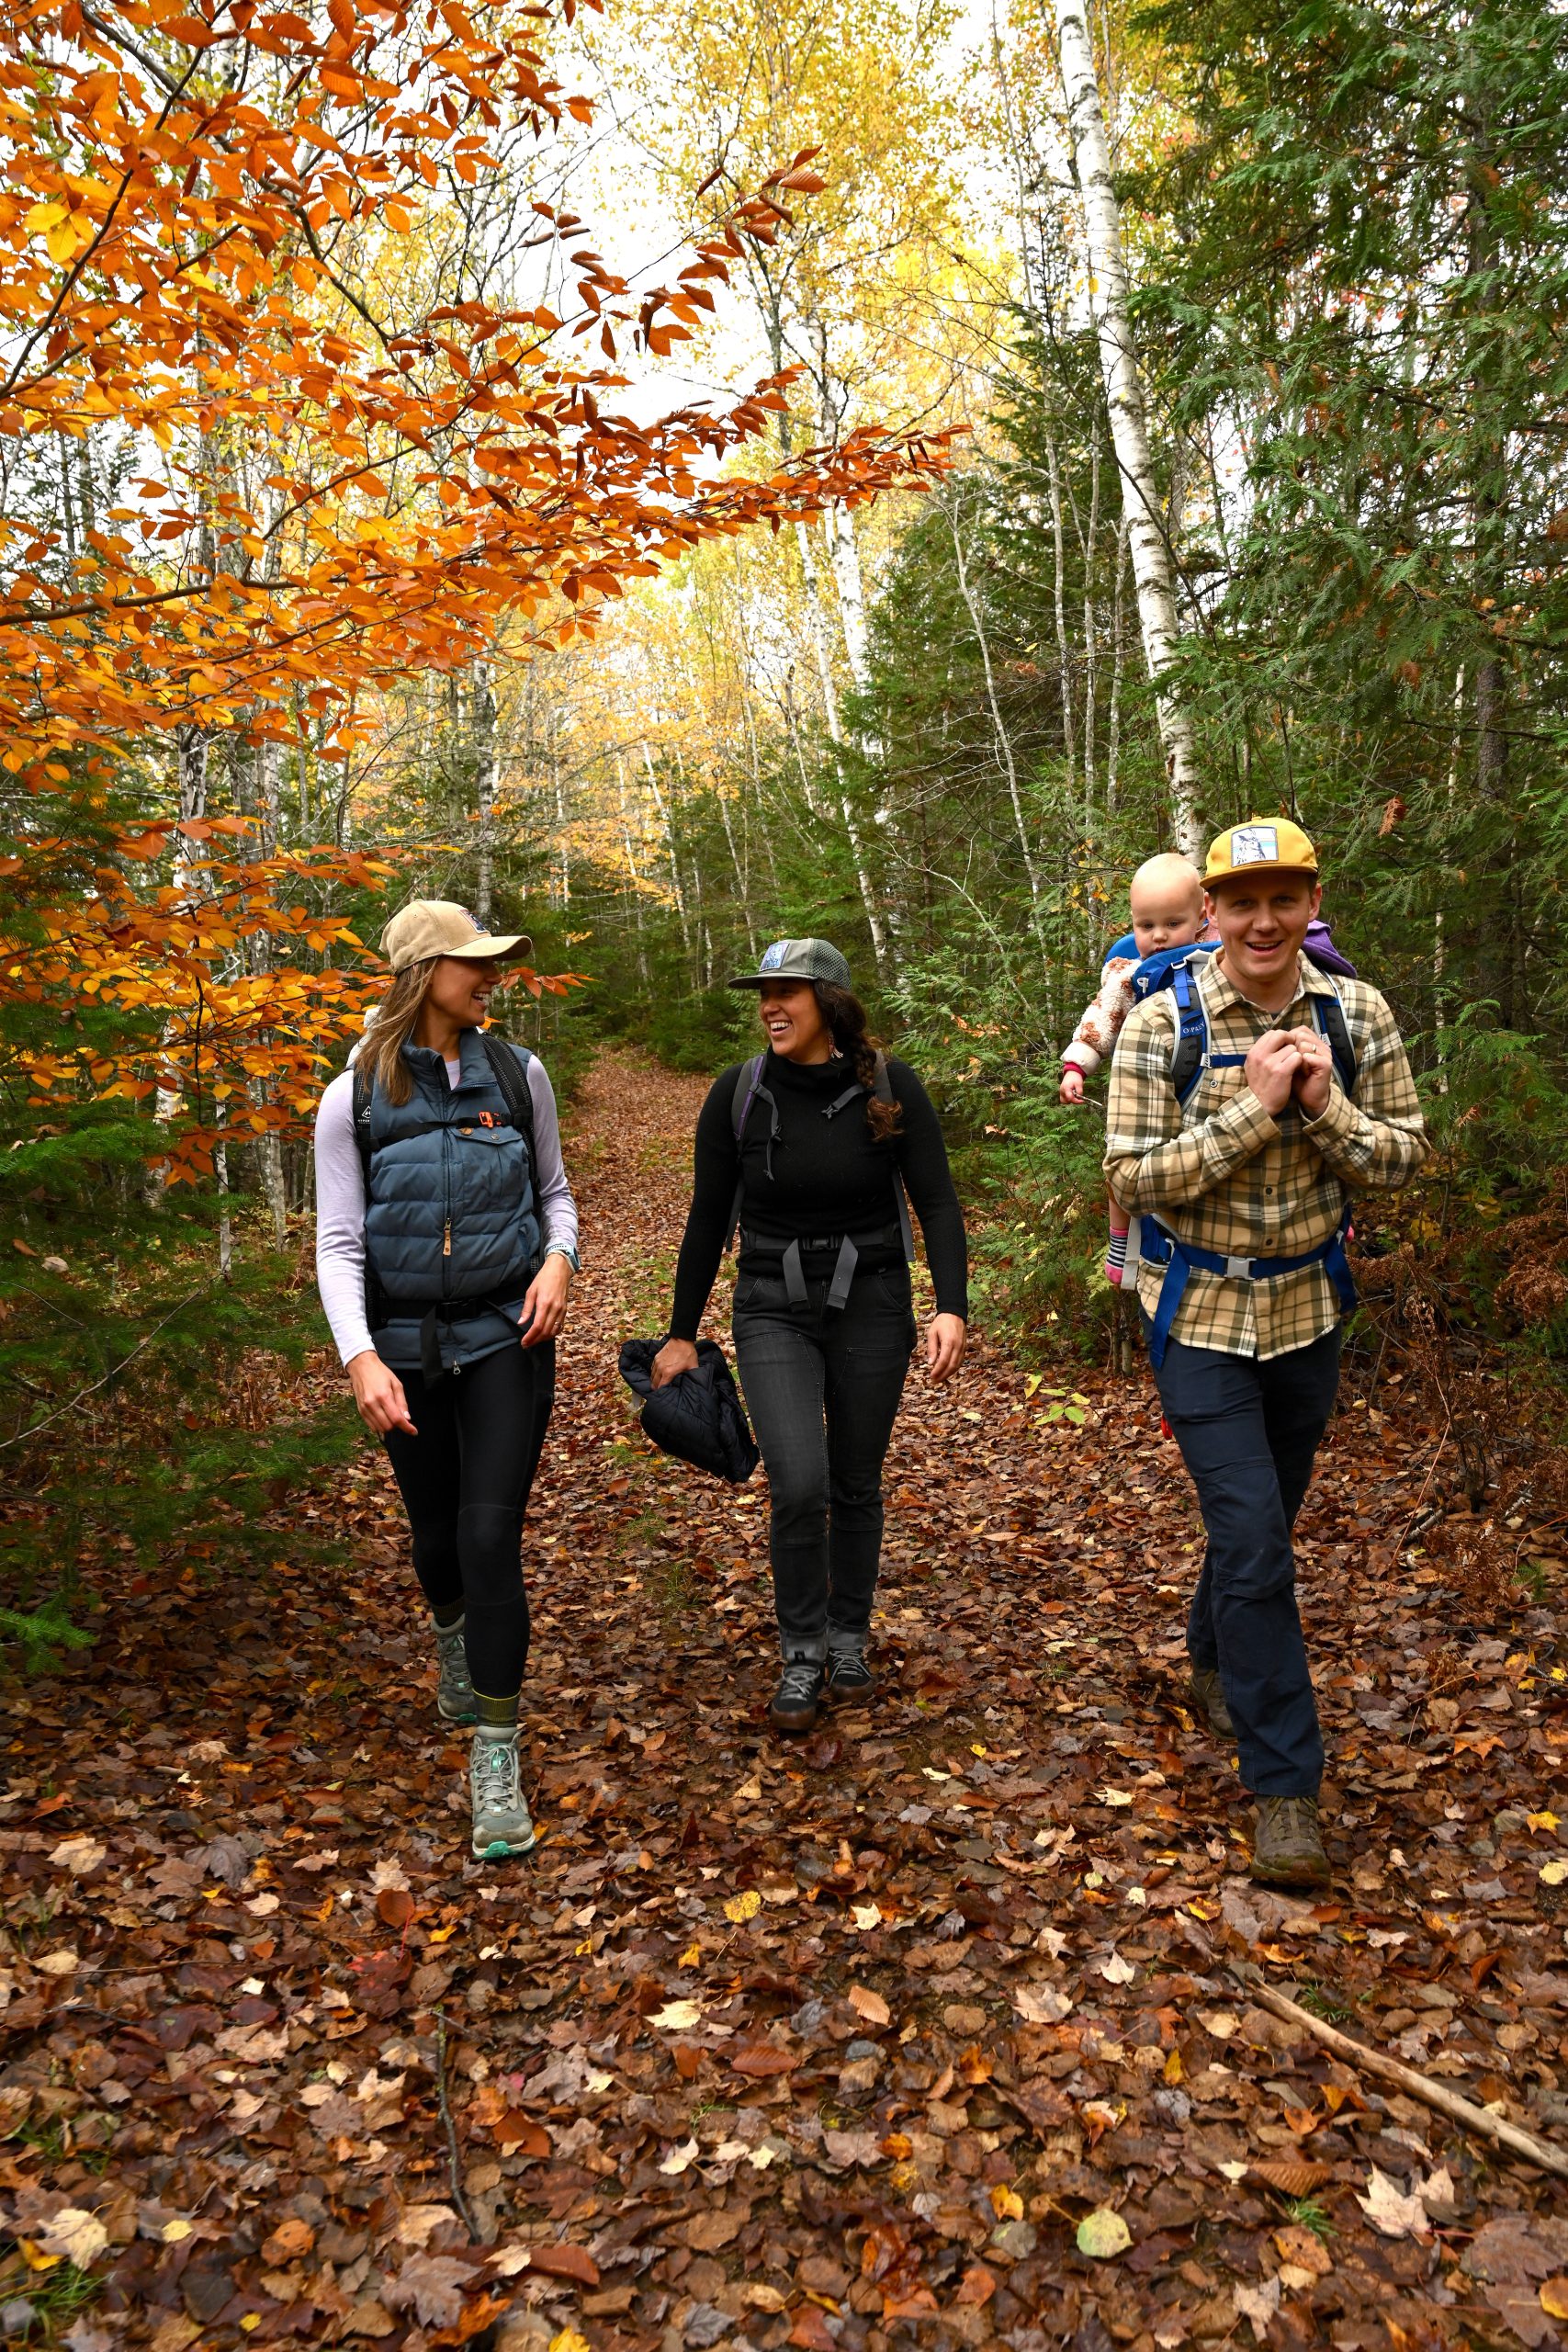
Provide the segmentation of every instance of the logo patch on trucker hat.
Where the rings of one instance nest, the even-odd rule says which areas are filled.
[[[1253,864],[1275,864],[1279,862],[1278,828],[1267,825],[1256,825],[1235,829],[1231,835],[1231,864],[1235,868]]]
[[[800,943],[790,940],[779,940],[770,944],[761,956],[759,968],[761,972],[771,972],[778,969],[791,960],[793,952]]]

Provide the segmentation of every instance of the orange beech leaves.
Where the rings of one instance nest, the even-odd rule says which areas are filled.
[[[592,630],[595,607],[705,538],[932,480],[946,461],[943,437],[867,431],[751,476],[728,467],[785,402],[786,379],[769,379],[719,414],[690,407],[641,424],[617,411],[623,346],[660,356],[691,334],[749,241],[772,242],[793,199],[821,188],[805,151],[739,203],[665,287],[635,288],[588,248],[583,222],[540,201],[532,207],[575,292],[562,309],[481,301],[378,311],[377,262],[412,236],[446,183],[492,173],[503,138],[590,115],[551,75],[545,51],[556,8],[334,1],[306,15],[246,0],[130,0],[107,11],[77,0],[0,6],[0,107],[8,165],[0,202],[0,452],[101,436],[135,458],[128,479],[62,535],[23,505],[0,514],[0,764],[13,781],[10,876],[22,926],[0,910],[0,1002],[90,999],[125,1013],[126,1050],[27,1050],[12,1065],[37,1099],[82,1089],[141,1097],[174,1074],[208,1110],[183,1145],[159,1133],[157,1155],[175,1171],[209,1163],[214,1081],[231,1136],[293,1122],[328,1044],[344,1036],[364,991],[336,973],[278,969],[294,944],[357,946],[346,926],[291,902],[376,880],[386,871],[336,853],[213,856],[193,865],[191,823],[170,882],[147,890],[144,862],[171,846],[172,823],[121,842],[87,884],[51,897],[48,797],[87,802],[96,832],[124,760],[168,762],[172,740],[295,743],[308,725],[325,757],[345,756],[369,729],[379,684],[489,653]],[[165,1016],[154,1069],[146,1014]]]
[[[686,408],[642,426],[615,410],[620,342],[662,353],[689,334],[749,239],[772,241],[790,196],[820,187],[804,154],[737,208],[669,286],[637,292],[584,245],[581,222],[537,203],[542,236],[570,251],[573,313],[464,301],[411,319],[379,315],[350,279],[354,260],[411,230],[444,167],[468,180],[493,168],[492,132],[587,112],[548,76],[538,47],[554,12],[541,6],[487,12],[481,28],[461,7],[329,6],[324,23],[243,0],[190,14],[141,0],[107,14],[64,1],[0,9],[0,92],[11,159],[0,216],[8,363],[0,378],[0,437],[116,425],[146,443],[146,462],[72,564],[22,519],[0,519],[7,582],[0,606],[0,699],[13,773],[47,748],[116,743],[175,723],[282,735],[280,704],[299,688],[338,747],[352,738],[355,691],[415,666],[450,666],[486,650],[502,616],[564,638],[604,599],[710,536],[932,477],[944,455],[939,440],[867,431],[752,480],[719,470],[784,402],[782,379],[770,379],[720,415]],[[225,450],[269,457],[263,494],[248,503],[225,469]]]

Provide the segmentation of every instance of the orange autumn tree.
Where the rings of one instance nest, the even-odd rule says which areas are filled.
[[[0,459],[14,451],[0,523],[0,816],[9,835],[0,933],[0,1072],[45,1104],[85,1093],[195,1104],[157,1127],[155,1152],[172,1172],[207,1169],[219,1142],[297,1125],[321,1058],[359,1007],[347,896],[385,873],[334,848],[287,854],[277,844],[276,761],[307,726],[322,757],[350,754],[386,683],[482,659],[505,628],[512,650],[592,630],[597,607],[702,540],[931,479],[945,460],[941,441],[865,429],[840,447],[750,474],[737,461],[784,398],[777,379],[716,413],[685,407],[642,425],[619,410],[623,353],[665,355],[711,308],[734,263],[820,186],[802,154],[738,204],[666,285],[636,286],[606,266],[572,215],[533,202],[568,300],[383,309],[367,258],[412,237],[447,176],[467,184],[502,168],[498,149],[521,128],[541,141],[591,111],[548,69],[555,7],[334,0],[310,15],[258,3],[9,1],[0,8],[0,117],[8,164],[0,206]],[[54,451],[63,511],[40,523],[28,461]],[[103,447],[113,462],[73,471],[72,452]]]

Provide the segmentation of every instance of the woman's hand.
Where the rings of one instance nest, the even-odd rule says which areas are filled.
[[[371,1349],[353,1357],[346,1368],[357,1408],[363,1420],[374,1433],[383,1436],[395,1430],[415,1436],[418,1433],[409,1415],[404,1389],[397,1375]]]
[[[652,1385],[657,1391],[682,1374],[698,1369],[698,1355],[694,1344],[685,1340],[671,1338],[654,1359],[651,1370]]]
[[[928,1374],[932,1383],[939,1385],[948,1379],[961,1363],[965,1346],[966,1326],[964,1318],[953,1314],[938,1314],[929,1324],[926,1335],[926,1352]]]
[[[523,1328],[521,1344],[526,1350],[554,1338],[563,1326],[567,1315],[572,1275],[569,1260],[558,1250],[547,1256],[525,1296],[520,1322]]]

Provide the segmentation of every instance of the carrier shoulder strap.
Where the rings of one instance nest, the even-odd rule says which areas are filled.
[[[1313,1001],[1315,1023],[1330,1046],[1331,1054],[1342,1091],[1348,1097],[1353,1095],[1359,1075],[1359,1064],[1342,1000],[1336,986],[1331,996],[1314,996]]]
[[[1184,1109],[1206,1068],[1235,1065],[1246,1059],[1244,1056],[1210,1054],[1207,1019],[1200,990],[1187,966],[1174,967],[1169,980],[1177,1008],[1177,1025],[1171,1062],[1171,1082],[1179,1105]],[[1341,1088],[1348,1096],[1352,1095],[1359,1074],[1358,1061],[1342,1001],[1336,986],[1329,996],[1314,995],[1312,1001],[1314,1022],[1328,1044]]]
[[[1194,983],[1188,965],[1176,967],[1169,977],[1177,1011],[1177,1022],[1170,1072],[1171,1082],[1179,1103],[1184,1109],[1208,1062],[1208,1025],[1200,990]]]

